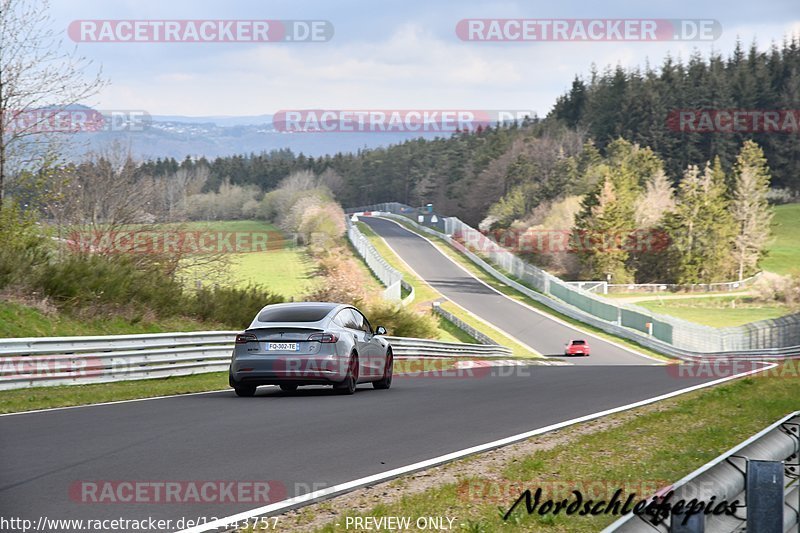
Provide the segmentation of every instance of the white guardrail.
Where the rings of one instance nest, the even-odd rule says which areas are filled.
[[[632,340],[650,349],[671,357],[687,360],[722,358],[750,359],[757,360],[795,358],[800,354],[800,345],[782,346],[772,348],[715,350],[697,351],[672,345],[634,329],[601,319],[567,303],[532,289],[510,278],[498,269],[466,248],[450,236],[421,225],[404,216],[381,212],[379,216],[408,224],[419,232],[441,238],[494,278],[536,301],[541,303],[562,314],[616,336]],[[683,322],[695,330],[717,333],[719,329],[695,324],[670,318],[674,322]],[[734,328],[725,328],[721,330],[745,330],[749,327],[753,327],[764,321]],[[785,328],[793,337],[800,338],[800,328]],[[763,338],[769,338],[769,332],[764,330]],[[772,321],[778,321],[792,317],[783,317]]]
[[[695,501],[694,507],[658,523],[653,523],[652,516],[629,514],[610,525],[602,533],[668,533],[678,531],[682,533],[724,533],[733,531],[772,532],[797,531],[800,520],[800,485],[798,481],[800,448],[800,410],[790,414],[658,493],[662,499],[672,490],[671,503]],[[711,508],[723,502],[739,501],[739,511],[733,514],[710,512]],[[708,503],[709,511],[704,512],[699,502]]]
[[[237,331],[207,331],[203,332],[169,333],[109,336],[18,338],[0,339],[0,390],[45,386],[102,383],[179,376],[228,370],[233,342]],[[511,355],[511,349],[499,346],[442,342],[433,340],[386,336],[392,345],[394,354],[399,357],[418,356],[458,356],[507,357]]]

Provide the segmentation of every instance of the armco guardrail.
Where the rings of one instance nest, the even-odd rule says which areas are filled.
[[[227,370],[236,331],[217,331],[134,335],[77,337],[0,339],[0,390],[42,386],[85,384],[179,376]],[[399,337],[385,337],[390,340],[396,356],[457,356],[506,357],[512,354],[510,349],[504,347],[442,342],[433,340]]]
[[[485,345],[498,345],[498,343],[483,333],[479,331],[460,319],[455,315],[445,310],[435,302],[432,306],[433,312],[440,315],[479,342]]]
[[[40,386],[100,383],[177,376],[226,370],[229,364],[232,346],[236,332],[230,331],[198,332],[108,336],[0,339],[0,390]]]
[[[347,235],[350,241],[358,253],[365,261],[370,269],[378,278],[386,288],[383,293],[383,298],[391,300],[401,300],[401,286],[403,275],[386,262],[368,240],[346,216]]]
[[[632,533],[681,531],[687,533],[744,531],[764,532],[781,531],[797,531],[800,515],[800,490],[798,486],[800,447],[800,410],[787,416],[669,487],[658,492],[662,498],[670,491],[674,491],[668,503],[674,504],[679,501],[689,502],[693,499],[707,503],[713,500],[715,507],[725,500],[729,503],[739,500],[738,510],[734,515],[698,512],[689,518],[684,514],[677,514],[658,524],[653,524],[646,516],[628,515],[616,521],[603,531]],[[670,529],[674,522],[682,523],[685,518],[687,523],[679,529]],[[754,463],[756,461],[768,461],[772,464]]]
[[[483,357],[508,357],[512,355],[511,349],[503,346],[445,342],[403,337],[387,337],[391,344],[395,355],[400,357],[407,356],[470,356],[477,355]]]
[[[479,232],[453,217],[444,217],[445,234],[420,224],[411,218],[418,211],[401,204],[385,203],[371,207],[387,218],[403,221],[420,231],[443,239],[492,276],[522,293],[560,313],[618,336],[633,340],[647,347],[673,357],[688,358],[726,356],[753,358],[773,357],[782,358],[800,355],[800,313],[729,328],[715,328],[701,325],[668,316],[653,314],[648,310],[637,306],[621,304],[569,285],[547,272],[526,263]],[[469,246],[479,249],[493,264],[474,253]],[[503,272],[509,272],[516,279],[512,279]],[[515,280],[523,280],[525,285]]]

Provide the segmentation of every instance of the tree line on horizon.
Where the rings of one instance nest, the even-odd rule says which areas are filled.
[[[149,209],[157,219],[235,218],[259,213],[261,198],[293,173],[308,172],[321,177],[338,202],[348,207],[396,200],[411,205],[433,204],[437,211],[485,229],[523,226],[539,212],[569,198],[580,198],[582,210],[574,220],[563,219],[565,228],[580,229],[611,195],[620,205],[619,217],[629,222],[638,218],[628,216],[643,196],[661,194],[660,206],[689,206],[692,195],[706,198],[706,205],[699,212],[674,213],[666,209],[650,221],[674,232],[679,243],[682,229],[711,210],[728,220],[741,171],[743,153],[758,170],[758,202],[763,202],[765,187],[784,188],[787,197],[800,192],[800,135],[780,133],[691,133],[671,131],[666,122],[670,112],[676,109],[794,109],[800,106],[800,42],[793,38],[760,53],[754,44],[746,53],[739,43],[728,59],[715,52],[706,59],[695,52],[686,64],[667,56],[660,68],[592,70],[589,80],[577,78],[544,120],[534,117],[431,139],[415,139],[384,147],[313,157],[286,149],[213,158],[158,159],[135,163],[130,173],[131,182],[148,185]],[[627,257],[621,261],[581,255],[581,275],[603,279],[610,273],[618,281],[645,280],[644,274],[659,281],[698,282],[741,277],[755,268],[753,259],[738,259],[738,267],[722,266],[692,252],[682,259],[646,266],[642,257]],[[107,162],[102,157],[71,166],[70,171],[77,175],[99,173]],[[638,153],[634,169],[617,169],[620,153],[632,150]],[[617,171],[634,172],[636,181],[613,175]],[[25,191],[11,191],[22,200]],[[687,250],[694,250],[697,243],[685,245]],[[613,226],[608,214],[602,222]]]

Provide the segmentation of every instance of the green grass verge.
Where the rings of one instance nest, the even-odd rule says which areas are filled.
[[[223,330],[230,329],[217,324],[206,323],[186,318],[176,318],[160,319],[156,321],[111,316],[86,319],[73,317],[66,313],[45,313],[35,308],[10,302],[0,301],[0,338],[87,335],[109,335],[170,332],[179,331]]]
[[[439,340],[446,342],[477,343],[478,341],[459,328],[454,324],[445,318],[439,315],[435,315],[438,319],[438,324],[440,333]]]
[[[233,254],[229,255],[231,285],[242,287],[252,284],[263,285],[273,292],[288,298],[297,298],[313,290],[317,282],[313,276],[314,263],[302,247],[298,247],[287,241],[285,246],[265,251]],[[180,225],[183,229],[195,231],[205,230],[227,232],[268,232],[269,236],[282,234],[281,230],[272,224],[263,221],[251,220],[238,220],[236,221],[209,221],[191,222]],[[193,269],[187,275],[187,280],[202,279],[204,268]]]
[[[227,372],[216,372],[185,376],[143,380],[84,385],[52,386],[0,391],[0,413],[7,413],[59,407],[93,404],[114,401],[154,397],[225,389],[229,387]]]
[[[400,257],[387,245],[385,241],[366,224],[362,222],[356,222],[356,226],[375,248],[381,256],[394,268],[403,273],[405,281],[412,285],[415,291],[415,297],[414,304],[427,304],[441,298],[441,294],[426,283],[421,278],[411,271]]]
[[[630,348],[660,360],[670,360],[670,358],[632,341],[611,335],[599,329],[568,317],[521,293],[515,289],[498,281],[451,246],[444,240],[438,237],[427,234],[421,234],[410,224],[400,222],[405,228],[430,240],[443,253],[454,260],[465,268],[474,276],[506,295],[567,323],[597,336]]]
[[[301,248],[292,247],[277,250],[233,255],[231,259],[231,274],[235,286],[245,286],[249,284],[260,284],[272,291],[288,298],[297,298],[311,291],[317,283],[313,276],[314,263]]]
[[[791,313],[787,306],[773,303],[767,304],[746,296],[724,296],[718,297],[667,299],[662,300],[656,299],[639,301],[634,304],[646,308],[655,313],[670,315],[686,320],[714,327],[726,327],[737,326],[761,320],[779,317]]]
[[[798,270],[800,263],[800,203],[776,206],[772,224],[772,230],[773,236],[767,248],[768,252],[767,256],[762,260],[760,265],[762,269],[784,275]]]
[[[618,518],[610,515],[587,517],[526,515],[523,505],[517,507],[510,519],[504,522],[502,517],[522,490],[561,484],[548,496],[555,500],[569,497],[573,487],[587,494],[586,486],[593,486],[592,496],[596,499],[609,499],[616,488],[631,487],[626,494],[633,491],[646,498],[635,487],[660,488],[681,478],[782,417],[797,410],[800,380],[794,375],[790,378],[748,378],[694,393],[602,419],[611,423],[609,429],[586,433],[583,425],[561,430],[553,434],[555,447],[511,459],[506,458],[497,470],[467,477],[460,473],[459,465],[475,459],[466,459],[444,467],[461,478],[457,482],[443,484],[391,501],[384,501],[365,512],[342,514],[316,531],[331,532],[343,530],[344,516],[396,516],[411,517],[412,522],[423,516],[444,516],[457,518],[454,524],[457,530],[490,533],[504,531],[597,532]],[[546,441],[549,436],[539,436],[536,441]]]
[[[403,273],[405,280],[415,288],[415,305],[427,305],[431,302],[443,299],[442,295],[412,271],[394,251],[386,243],[382,238],[363,222],[356,222],[357,227],[372,244],[383,258],[392,266]],[[456,316],[472,327],[488,336],[503,346],[511,348],[514,357],[520,357],[527,358],[539,356],[492,326],[477,319],[455,304],[449,301],[442,303],[442,308]],[[449,340],[446,332],[440,336],[440,340]],[[465,341],[450,341],[454,342],[463,342]],[[456,327],[447,321],[454,328]]]

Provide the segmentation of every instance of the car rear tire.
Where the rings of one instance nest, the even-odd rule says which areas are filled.
[[[348,368],[345,380],[341,383],[334,386],[336,392],[343,395],[351,395],[355,393],[358,377],[358,358],[356,354],[352,354],[348,364]]]
[[[377,381],[373,382],[373,387],[378,390],[385,390],[390,388],[392,382],[393,370],[393,356],[391,352],[388,352],[386,362],[382,379]]]
[[[296,392],[298,385],[290,384],[281,384],[280,387],[281,391],[289,393]]]
[[[254,396],[257,387],[253,385],[236,385],[234,388],[236,395],[240,397],[250,397]]]

